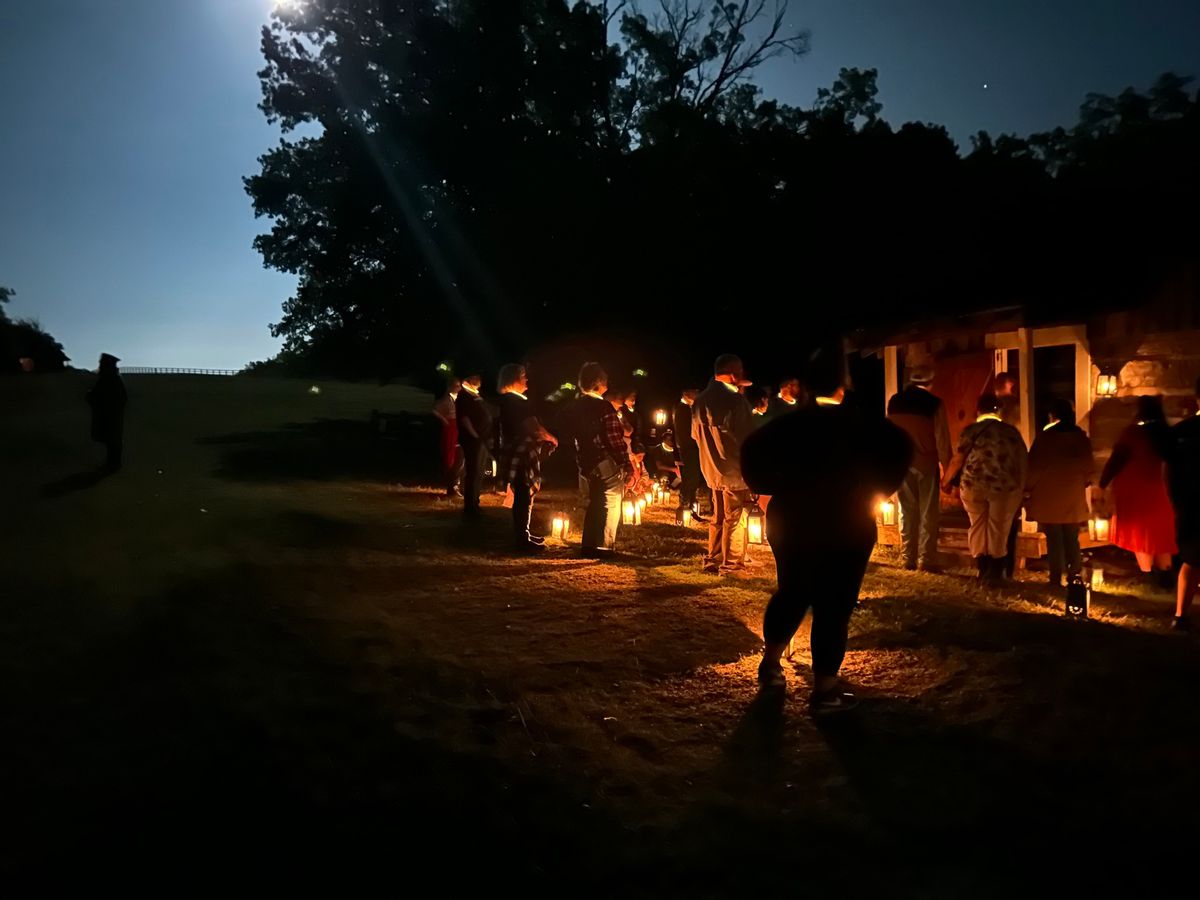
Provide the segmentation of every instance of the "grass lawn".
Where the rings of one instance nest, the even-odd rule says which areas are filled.
[[[1128,877],[1143,895],[1176,895],[1173,877],[1186,873],[1196,812],[1200,661],[1194,639],[1169,633],[1170,598],[1130,591],[1101,595],[1088,622],[1068,621],[1032,580],[999,595],[979,592],[964,575],[906,574],[882,557],[868,575],[844,673],[866,699],[854,715],[816,724],[806,715],[806,635],[786,701],[760,699],[754,682],[762,610],[773,586],[769,552],[753,577],[719,580],[697,571],[701,530],[678,530],[660,508],[626,539],[627,561],[582,561],[561,545],[536,560],[508,556],[507,512],[492,495],[482,523],[469,527],[427,484],[426,435],[383,440],[368,426],[370,411],[426,410],[429,399],[405,388],[323,384],[214,378],[130,377],[126,470],[98,482],[87,473],[103,449],[87,441],[86,377],[67,375],[0,380],[4,568],[0,626],[0,793],[5,813],[0,869],[11,878],[167,883],[375,885],[390,895],[487,887],[507,895],[744,896],[767,888],[776,896],[994,896],[1088,887],[1107,893]],[[565,490],[539,500],[540,515],[567,501]]]

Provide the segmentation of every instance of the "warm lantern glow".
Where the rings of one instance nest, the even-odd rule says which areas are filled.
[[[496,459],[493,458],[491,462],[491,474],[493,478],[496,478],[498,473],[498,467]]]
[[[664,487],[662,491],[661,502],[664,504],[670,504],[671,500],[671,491],[669,487]]]
[[[893,526],[897,524],[897,512],[896,503],[889,498],[879,501],[877,508],[877,520],[880,525],[887,526]]]
[[[1096,388],[1096,396],[1108,398],[1117,396],[1118,384],[1118,380],[1116,375],[1102,375],[1098,376]]]
[[[622,524],[631,525],[635,524],[635,514],[637,510],[636,504],[631,500],[627,500],[623,502]]]
[[[663,409],[659,409],[654,412],[654,422],[656,426],[665,426],[667,423],[667,412]]]
[[[1104,586],[1104,570],[1101,568],[1094,568],[1091,570],[1090,581],[1090,585],[1093,590],[1096,590]]]
[[[639,502],[635,504],[634,511],[634,524],[639,526],[642,522],[642,513],[644,505],[640,500]]]
[[[570,517],[565,511],[556,513],[552,521],[552,526],[551,533],[552,537],[565,541],[569,535],[570,531]]]
[[[762,544],[764,540],[764,515],[762,510],[757,505],[748,511],[746,523],[747,527],[747,539],[750,544]]]
[[[655,495],[653,490],[647,490],[645,493],[643,498],[639,499],[639,503],[643,505],[650,505],[654,503],[655,499]]]
[[[1104,542],[1108,542],[1110,538],[1111,521],[1107,518],[1101,517],[1096,517],[1089,520],[1088,526],[1089,530],[1089,536],[1093,541]]]
[[[691,526],[692,512],[689,508],[683,508],[676,511],[676,524],[686,528]]]

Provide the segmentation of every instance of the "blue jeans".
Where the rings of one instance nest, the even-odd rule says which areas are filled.
[[[1065,570],[1068,575],[1077,574],[1082,570],[1082,558],[1079,543],[1079,524],[1056,524],[1038,523],[1046,535],[1051,584],[1060,584]]]
[[[910,468],[898,491],[900,524],[900,531],[903,544],[905,563],[910,566],[918,564],[931,565],[936,564],[940,518],[940,480],[937,465],[931,471]]]
[[[586,476],[588,488],[588,506],[585,514],[582,538],[582,548],[585,552],[599,550],[615,550],[617,531],[621,516],[621,507],[624,494],[624,480],[620,470],[610,465],[598,468]]]

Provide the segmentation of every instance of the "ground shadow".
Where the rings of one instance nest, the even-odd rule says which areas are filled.
[[[68,494],[92,488],[116,472],[106,467],[98,467],[67,476],[57,481],[48,483],[42,486],[41,491],[42,496],[49,499],[59,498]]]

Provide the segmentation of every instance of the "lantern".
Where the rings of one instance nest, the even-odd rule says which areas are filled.
[[[1090,539],[1094,541],[1107,543],[1110,539],[1111,520],[1105,517],[1096,516],[1090,519],[1088,523],[1089,535]]]
[[[639,502],[644,506],[653,504],[655,497],[654,490],[647,490],[644,495],[644,497],[639,499]]]
[[[877,518],[878,524],[885,526],[893,526],[897,524],[897,513],[896,504],[892,499],[888,498],[879,502],[877,509]]]
[[[552,520],[551,536],[557,539],[565,541],[569,535],[570,531],[570,517],[566,511],[556,512]]]
[[[1104,586],[1104,570],[1101,568],[1093,568],[1084,570],[1084,579],[1090,586],[1094,592]]]
[[[669,487],[664,487],[662,491],[661,498],[661,502],[664,504],[670,504],[671,500],[671,491]]]
[[[639,499],[635,504],[634,509],[634,517],[633,524],[638,525],[642,524],[642,513],[645,505],[643,500]]]
[[[624,500],[622,507],[622,524],[631,525],[635,524],[635,514],[637,511],[637,506],[633,500]]]
[[[1082,575],[1075,574],[1070,576],[1067,583],[1065,609],[1067,616],[1077,618],[1088,618],[1091,596],[1091,588]]]
[[[654,412],[654,425],[661,427],[667,425],[667,411],[663,409],[659,409]]]
[[[491,462],[491,474],[493,478],[496,478],[498,474],[498,466],[497,461],[494,457]]]
[[[691,525],[692,515],[691,509],[687,508],[679,508],[676,513],[676,524],[682,527],[688,527]]]
[[[757,504],[748,511],[746,522],[747,530],[747,539],[750,544],[757,544],[761,545],[764,541],[764,532],[765,518],[762,510]]]
[[[1096,394],[1098,397],[1109,398],[1117,396],[1118,380],[1116,375],[1105,375],[1103,374],[1098,376],[1096,388]]]

